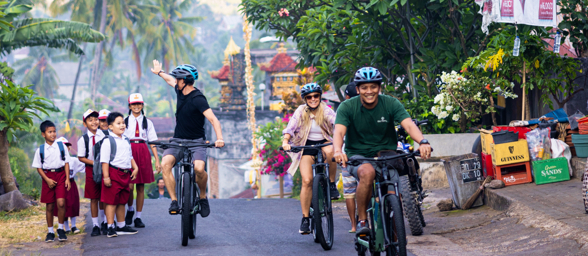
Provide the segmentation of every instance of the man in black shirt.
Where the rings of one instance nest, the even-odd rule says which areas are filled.
[[[220,123],[209,106],[206,98],[201,91],[193,86],[194,82],[198,79],[198,71],[193,65],[181,65],[177,67],[170,74],[166,74],[162,69],[162,64],[158,61],[154,59],[151,71],[155,74],[163,78],[170,86],[174,87],[177,95],[176,124],[174,135],[170,142],[180,143],[184,142],[198,142],[202,144],[206,142],[205,131],[205,117],[213,126],[217,139],[215,143],[215,147],[224,147],[224,142]],[[194,161],[194,168],[196,176],[196,181],[200,189],[200,213],[202,217],[206,217],[211,213],[206,195],[206,188],[208,176],[204,169],[206,158],[206,148],[202,147],[195,147],[190,149],[192,153],[192,158]],[[179,212],[179,207],[175,191],[175,180],[171,171],[174,165],[182,159],[183,153],[179,148],[169,148],[164,151],[162,162],[163,176],[164,181],[172,201],[169,212]]]

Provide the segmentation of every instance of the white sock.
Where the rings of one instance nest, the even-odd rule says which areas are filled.
[[[48,233],[54,233],[54,227],[48,227]]]
[[[99,224],[98,217],[93,217],[92,220],[93,226],[99,226]]]
[[[71,220],[71,225],[72,229],[74,227],[76,227],[76,217],[72,217],[70,218]]]
[[[66,221],[64,221],[65,232],[66,231],[70,231],[69,223],[67,219]]]
[[[118,229],[119,228],[123,228],[125,226],[125,222],[124,221],[122,222],[117,222]]]
[[[114,223],[112,224],[108,224],[108,228],[112,228],[110,227],[115,228],[115,224]]]
[[[64,228],[64,224],[63,223],[59,223],[58,226],[58,230],[61,229],[63,230]]]
[[[128,206],[128,211],[132,211],[131,212],[135,211],[134,207],[132,206]]]
[[[136,214],[136,218],[141,218],[141,214],[142,212],[137,211]]]
[[[104,211],[105,210],[99,210],[99,220],[102,222],[106,222],[106,217]]]

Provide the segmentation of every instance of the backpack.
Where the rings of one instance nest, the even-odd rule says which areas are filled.
[[[61,155],[61,157],[62,161],[65,161],[65,150],[64,145],[62,142],[58,141],[59,142],[56,142],[59,148]],[[44,148],[45,143],[44,143],[40,146],[39,151],[41,160],[41,164],[44,164],[45,150],[45,146]]]
[[[89,137],[87,133],[83,135],[84,142],[85,146],[85,158],[88,158],[89,154]],[[101,130],[105,136],[108,136],[109,134],[108,130]]]
[[[105,136],[105,137],[94,145],[94,155],[93,176],[93,180],[98,184],[100,184],[102,180],[102,176],[103,172],[102,168],[102,164],[99,159],[100,159],[100,153],[102,145],[104,140],[108,138],[110,143],[110,153],[109,164],[113,161],[117,151],[116,143],[113,137],[111,136]],[[125,137],[125,139],[130,145],[130,141],[129,139]]]

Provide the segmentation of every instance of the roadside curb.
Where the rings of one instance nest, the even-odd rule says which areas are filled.
[[[534,209],[519,200],[513,199],[499,189],[495,190],[491,189],[485,189],[485,200],[488,206],[496,210],[504,211],[508,217],[514,217],[519,219],[519,222],[528,227],[543,229],[547,231],[553,236],[566,238],[575,240],[583,249],[588,243],[588,233],[587,231],[560,221],[546,213]]]

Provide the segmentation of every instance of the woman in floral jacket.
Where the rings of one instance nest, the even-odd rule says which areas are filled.
[[[299,106],[289,121],[288,125],[283,132],[284,137],[282,145],[284,150],[290,150],[292,146],[306,146],[326,143],[334,141],[332,137],[336,115],[334,111],[325,104],[321,102],[322,96],[322,89],[317,83],[311,83],[304,86],[301,90],[301,95],[306,104]],[[312,186],[313,180],[312,165],[316,162],[315,158],[318,149],[316,150],[304,150],[298,153],[288,153],[292,159],[292,163],[288,170],[289,174],[294,175],[298,167],[300,167],[302,182],[302,186],[300,194],[300,199],[303,217],[299,233],[304,234],[310,234],[310,229],[309,214],[312,195]],[[332,146],[322,147],[323,156],[329,163],[330,189],[332,199],[337,199],[339,196],[335,183],[337,163],[331,161],[334,152]]]

